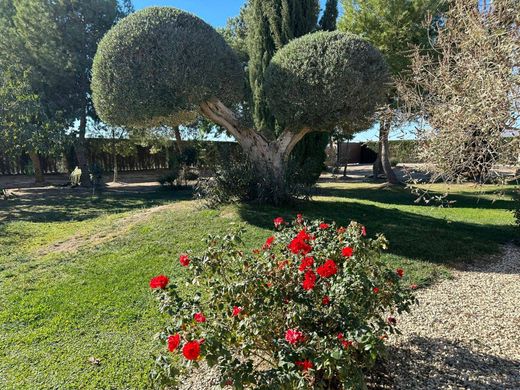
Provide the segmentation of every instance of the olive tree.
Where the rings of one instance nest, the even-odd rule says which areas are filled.
[[[386,64],[380,52],[363,39],[347,33],[335,32],[318,32],[295,39],[280,49],[271,60],[265,74],[265,92],[270,109],[281,129],[277,135],[256,128],[247,108],[249,92],[247,88],[246,73],[237,56],[217,31],[196,16],[170,7],[151,7],[131,15],[112,28],[101,41],[94,61],[92,90],[95,107],[101,118],[109,124],[118,126],[151,128],[163,125],[172,126],[192,121],[197,115],[202,115],[224,128],[235,138],[254,165],[261,191],[270,193],[269,200],[275,204],[286,198],[285,176],[289,155],[297,143],[307,134],[313,131],[331,132],[338,124],[351,133],[362,129],[384,96],[388,75]]]

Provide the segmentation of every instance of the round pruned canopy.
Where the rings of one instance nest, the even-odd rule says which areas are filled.
[[[270,108],[279,123],[288,128],[297,131],[305,127],[315,130],[330,130],[336,126],[342,126],[348,133],[365,129],[370,125],[369,119],[379,103],[383,101],[389,77],[386,63],[381,53],[369,43],[357,36],[341,32],[317,32],[294,40],[278,51],[273,58],[266,72],[266,92]]]
[[[126,17],[107,33],[100,43],[94,61],[92,87],[94,104],[98,114],[103,121],[113,125],[136,127],[152,127],[162,125],[177,125],[191,120],[200,103],[215,97],[228,104],[239,102],[243,98],[244,76],[242,67],[236,55],[221,36],[209,25],[195,16],[172,7],[150,7]]]

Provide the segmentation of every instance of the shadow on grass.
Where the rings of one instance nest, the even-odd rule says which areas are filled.
[[[142,208],[147,208],[181,200],[188,200],[194,198],[191,189],[172,191],[159,189],[154,191],[132,192],[105,191],[98,195],[93,195],[89,192],[81,189],[76,191],[68,189],[63,190],[34,189],[22,195],[7,201],[0,202],[0,223],[15,220],[19,221],[40,222],[80,221],[95,218],[105,213],[116,214]]]
[[[365,187],[346,189],[330,187],[318,187],[316,196],[339,197],[399,205],[411,205],[429,207],[436,204],[413,203],[418,197],[410,193],[410,190],[400,187],[391,187],[383,188],[373,187],[369,188]],[[513,208],[514,200],[499,198],[497,192],[493,190],[464,194],[449,194],[447,200],[455,202],[454,207],[467,208],[498,209],[504,209],[508,210]],[[488,195],[496,195],[497,199],[493,200],[482,197]],[[512,195],[513,190],[506,190],[505,195]],[[441,195],[441,193],[430,191],[430,195]]]
[[[388,355],[388,364],[392,365],[391,361],[399,361],[399,366],[393,374],[403,376],[409,388],[420,389],[454,388],[477,389],[520,389],[520,383],[520,361],[511,360],[472,350],[461,344],[440,338],[428,338],[416,336],[398,348],[390,348]]]
[[[272,219],[279,215],[291,220],[299,212],[312,219],[323,219],[345,225],[354,220],[365,224],[370,236],[383,232],[390,242],[389,254],[435,263],[453,265],[458,262],[471,260],[479,256],[496,253],[499,249],[499,245],[514,240],[516,233],[513,226],[475,224],[467,222],[455,222],[443,219],[407,212],[397,209],[390,209],[354,202],[330,201],[321,200],[301,204],[282,209],[267,207],[254,207],[245,205],[240,207],[240,211],[242,218],[251,224],[268,229],[272,229]]]

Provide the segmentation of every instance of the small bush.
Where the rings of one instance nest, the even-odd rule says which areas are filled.
[[[353,221],[347,228],[316,221],[308,222],[300,216],[290,225],[281,218],[273,220],[277,232],[251,253],[242,250],[241,230],[222,236],[211,236],[206,240],[207,250],[199,256],[181,255],[179,261],[192,276],[192,295],[186,296],[165,276],[155,277],[150,283],[160,303],[161,311],[170,315],[169,324],[158,337],[165,346],[165,353],[157,358],[151,377],[157,386],[174,386],[204,359],[210,367],[216,367],[222,385],[231,385],[235,388],[278,389],[320,389],[363,388],[363,370],[371,367],[384,350],[386,335],[397,332],[395,314],[405,311],[415,302],[410,288],[402,286],[403,269],[389,269],[379,256],[388,243],[382,235],[367,240],[365,227]]]
[[[166,187],[175,187],[177,181],[179,177],[178,172],[173,171],[169,171],[169,172],[159,177],[158,180],[161,186]]]

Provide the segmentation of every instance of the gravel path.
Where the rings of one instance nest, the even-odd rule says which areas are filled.
[[[420,303],[411,314],[403,315],[398,324],[403,334],[391,340],[392,346],[386,367],[387,372],[393,380],[393,389],[520,389],[520,248],[511,245],[505,247],[503,257],[489,266],[475,266],[463,271],[455,271],[453,280],[446,280],[431,288],[419,291],[417,295]]]

